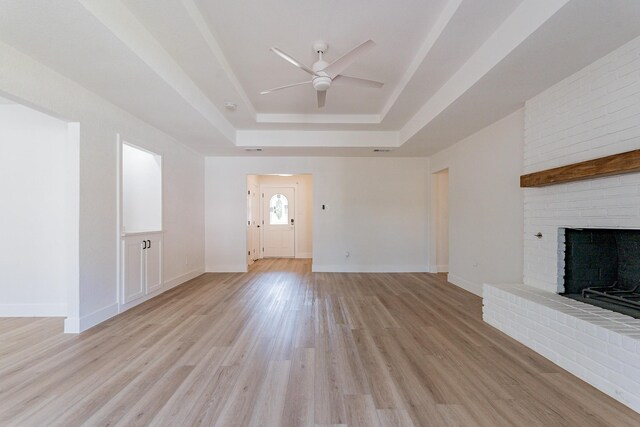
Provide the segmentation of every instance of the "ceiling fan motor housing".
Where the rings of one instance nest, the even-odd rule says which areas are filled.
[[[327,75],[318,75],[320,76],[315,76],[312,81],[313,86],[315,90],[320,91],[324,91],[328,89],[331,85],[331,78]]]
[[[312,70],[316,73],[312,79],[312,83],[314,88],[318,91],[325,91],[330,87],[332,80],[330,76],[325,72],[323,71],[329,64],[325,61],[321,59],[312,65]]]

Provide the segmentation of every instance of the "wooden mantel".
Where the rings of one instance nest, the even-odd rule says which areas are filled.
[[[520,187],[538,187],[593,178],[636,172],[640,172],[640,149],[636,150],[604,157],[541,171],[520,176]]]

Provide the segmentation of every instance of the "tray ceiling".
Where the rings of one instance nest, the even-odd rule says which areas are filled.
[[[260,155],[374,155],[372,147],[393,148],[386,156],[430,155],[521,107],[525,100],[640,34],[640,2],[629,0],[549,0],[407,0],[400,3],[381,0],[302,2],[298,0],[243,1],[223,0],[62,0],[54,2],[0,0],[0,40],[27,54],[206,155],[246,155],[246,147],[264,147]],[[373,39],[377,46],[350,66],[344,74],[385,82],[383,89],[331,85],[324,109],[316,108],[315,93],[310,84],[261,96],[259,91],[290,83],[308,80],[308,76],[268,50],[276,46],[309,66],[317,59],[310,45],[320,38],[330,45],[325,57],[330,62],[365,40]],[[224,108],[225,101],[238,105],[234,112]]]

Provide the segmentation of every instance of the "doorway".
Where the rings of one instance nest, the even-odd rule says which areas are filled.
[[[3,202],[0,206],[0,223],[4,224],[0,247],[0,317],[65,317],[65,332],[77,332],[79,319],[79,206],[80,198],[79,175],[79,150],[80,124],[67,122],[8,99],[0,98],[0,198]]]
[[[270,174],[266,175],[247,175],[247,216],[246,220],[247,234],[247,264],[250,265],[257,260],[263,258],[312,258],[312,176],[308,174]]]
[[[250,265],[260,258],[261,251],[260,248],[260,213],[261,209],[260,204],[260,196],[258,180],[257,176],[252,175],[248,177],[247,184],[248,189],[247,194],[247,265]]]
[[[435,272],[440,273],[444,273],[449,272],[449,171],[446,169],[433,175],[435,183],[435,204],[436,246],[435,250],[436,258],[436,265]]]

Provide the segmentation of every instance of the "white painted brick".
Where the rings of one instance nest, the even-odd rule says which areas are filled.
[[[533,349],[560,366],[639,412],[640,410],[640,321],[615,313],[562,297],[552,292],[521,285],[485,285],[483,316],[488,323]]]
[[[629,365],[624,365],[623,368],[622,374],[629,378],[631,380],[637,383],[638,383],[637,387],[640,388],[640,369],[635,368]]]

